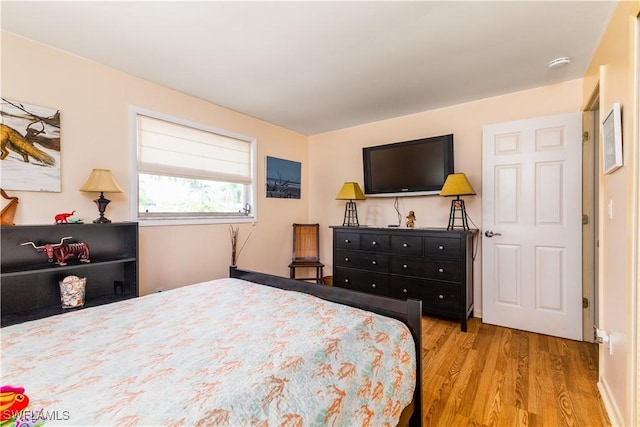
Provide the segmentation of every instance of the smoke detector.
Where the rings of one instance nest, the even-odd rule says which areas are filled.
[[[550,69],[557,68],[570,64],[572,58],[568,57],[559,57],[549,62],[549,67]]]

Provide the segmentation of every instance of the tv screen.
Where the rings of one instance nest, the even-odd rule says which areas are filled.
[[[363,148],[364,183],[366,196],[412,196],[438,194],[448,175],[454,172],[453,141],[453,134],[445,135]]]

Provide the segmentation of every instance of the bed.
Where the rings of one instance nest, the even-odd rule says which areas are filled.
[[[190,426],[229,425],[291,426],[324,425],[421,425],[420,394],[421,302],[416,300],[400,301],[233,268],[230,277],[7,327],[1,329],[2,361],[2,417],[14,415],[20,420],[44,421],[46,425]],[[20,409],[18,395],[28,396],[28,407]]]

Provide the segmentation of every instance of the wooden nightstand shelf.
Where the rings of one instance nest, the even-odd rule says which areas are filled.
[[[138,223],[132,222],[103,224],[74,224],[7,226],[1,228],[1,282],[0,287],[1,309],[1,327],[62,313],[60,296],[59,281],[70,274],[87,278],[84,308],[99,305],[139,296],[138,281]],[[85,242],[89,247],[91,263],[80,263],[72,257],[64,267],[47,261],[46,254],[37,251],[31,246],[21,246],[23,242],[33,241],[38,246],[48,243],[57,243],[66,235],[74,238],[66,242]]]
[[[413,298],[422,300],[423,313],[455,318],[459,320],[463,331],[467,331],[467,318],[473,315],[473,273],[472,242],[477,230],[463,231],[450,231],[439,229],[357,227],[337,227],[333,227],[333,285],[370,293],[402,299]]]

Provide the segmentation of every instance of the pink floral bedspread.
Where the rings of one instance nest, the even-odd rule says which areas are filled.
[[[409,331],[401,322],[364,311],[328,302],[305,294],[271,288],[236,279],[222,279],[8,327],[1,329],[2,362],[1,366],[2,384],[25,387],[30,410],[44,410],[48,425],[189,426],[221,425],[300,426],[324,425],[343,426],[368,425],[376,426],[395,425],[403,408],[411,401],[415,385],[415,358],[414,343]]]

